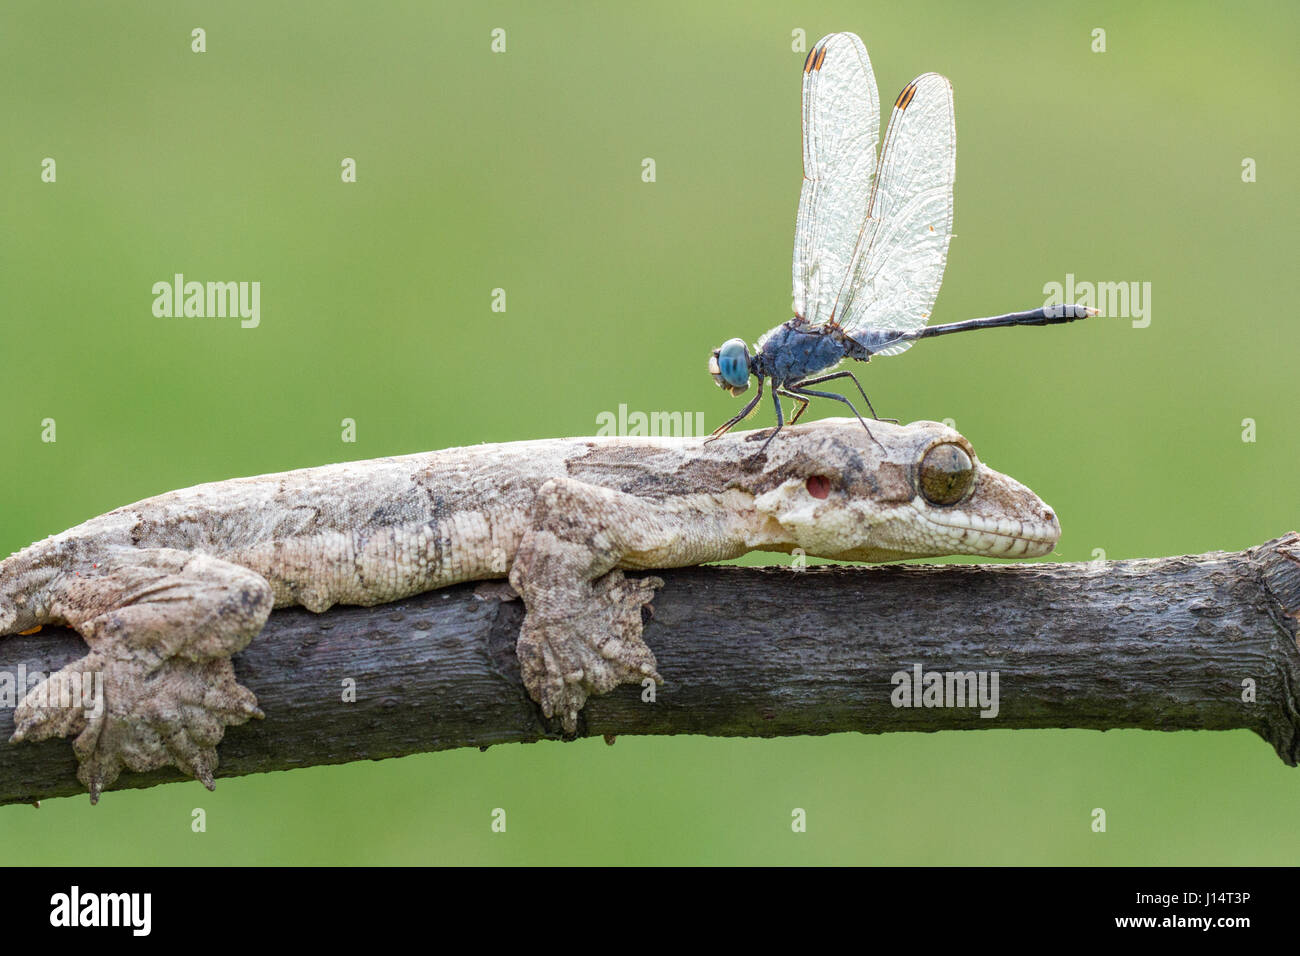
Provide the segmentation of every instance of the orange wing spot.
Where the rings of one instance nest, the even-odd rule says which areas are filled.
[[[930,226],[929,229],[930,232],[934,232],[935,231],[933,226]]]
[[[820,72],[825,59],[827,47],[823,46],[820,51],[813,69]]]
[[[910,104],[916,92],[916,84],[912,83],[903,89],[895,103],[895,108],[899,110],[905,110]]]
[[[809,52],[804,65],[803,72],[806,74],[811,71],[814,58],[818,51],[818,49],[815,45],[814,48]]]
[[[42,625],[38,625],[28,630],[18,632],[20,636],[28,636],[36,634],[42,630]]]

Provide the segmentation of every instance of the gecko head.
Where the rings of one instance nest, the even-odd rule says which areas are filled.
[[[736,397],[742,394],[749,388],[750,370],[752,358],[743,339],[734,337],[712,351],[709,363],[709,370],[718,386]]]
[[[840,560],[879,561],[950,555],[993,557],[1038,557],[1052,552],[1061,531],[1055,514],[1030,488],[982,463],[963,435],[941,423],[925,421],[902,425],[871,421],[869,436],[856,419],[833,419],[788,429],[795,440],[782,447],[784,433],[770,445],[765,487],[755,497],[755,508],[778,527],[772,538],[782,550],[798,547],[810,555]]]

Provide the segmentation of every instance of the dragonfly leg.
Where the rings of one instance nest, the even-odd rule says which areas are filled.
[[[714,430],[704,443],[708,443],[719,438],[737,424],[751,414],[763,396],[763,379],[759,378],[756,394],[744,407],[739,413]]]
[[[784,392],[792,397],[799,398],[821,397],[837,400],[847,405],[863,426],[871,440],[884,452],[884,448],[874,436],[869,427],[852,403],[844,396],[837,394],[807,389],[804,382],[790,384]],[[814,383],[825,379],[814,379]]]
[[[811,385],[815,385],[841,378],[848,378],[853,382],[862,396],[873,418],[877,420],[898,424],[898,419],[881,419],[876,413],[867,395],[857,379],[850,371],[844,370],[826,375],[804,380],[797,383],[792,387],[802,388]]]
[[[784,393],[799,403],[799,406],[791,418],[789,424],[795,425],[809,405],[809,401],[791,393],[786,392]]]
[[[789,391],[784,388],[774,389],[781,395],[792,399],[800,405],[788,423],[792,425],[796,424],[799,418],[810,404],[808,399]]]
[[[784,426],[784,421],[783,410],[780,401],[780,395],[785,391],[779,388],[774,384],[772,392],[772,396],[777,420],[777,425],[760,450],[760,454],[764,452]]]

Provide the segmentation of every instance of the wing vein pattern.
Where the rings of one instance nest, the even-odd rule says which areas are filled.
[[[795,315],[812,325],[830,320],[836,297],[848,272],[867,212],[875,176],[879,128],[879,96],[867,50],[856,34],[838,33],[823,38],[810,53],[805,64],[802,90],[803,180],[797,217],[793,267],[793,300]]]
[[[886,346],[894,335],[916,331],[927,324],[941,285],[953,226],[955,167],[955,121],[951,82],[939,74],[927,72],[906,86],[897,99],[888,125],[880,163],[862,230],[831,316],[848,334],[880,355],[898,354],[912,345],[909,340]]]

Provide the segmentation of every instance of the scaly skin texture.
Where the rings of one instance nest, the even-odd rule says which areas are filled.
[[[253,695],[235,681],[230,658],[257,636],[272,608],[297,604],[319,613],[337,603],[375,605],[463,581],[506,578],[528,608],[517,646],[525,686],[544,712],[572,733],[587,695],[607,692],[621,683],[660,680],[654,656],[642,640],[642,612],[661,580],[624,578],[623,570],[678,567],[734,558],[752,550],[793,551],[839,560],[876,561],[955,554],[1027,558],[1050,553],[1060,534],[1055,515],[1030,489],[982,464],[963,436],[939,423],[871,424],[874,441],[856,420],[834,419],[788,428],[762,453],[769,430],[734,434],[707,446],[698,438],[573,438],[483,445],[210,483],[161,495],[113,511],[32,545],[0,563],[0,634],[23,633],[44,624],[67,624],[85,637],[91,653],[31,690],[17,709],[15,741],[74,735],[80,777],[95,798],[125,769],[142,771],[173,764],[211,787],[224,727],[261,715]],[[957,445],[975,465],[971,487],[952,505],[932,505],[921,493],[920,464],[931,448]],[[104,710],[95,714],[55,694],[58,680],[87,673],[104,678]]]

